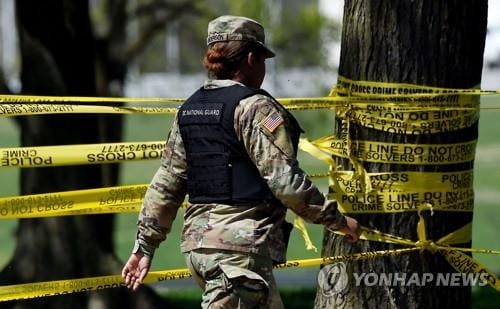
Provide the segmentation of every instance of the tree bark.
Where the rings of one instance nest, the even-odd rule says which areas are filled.
[[[34,1],[18,0],[16,6],[22,64],[21,78],[23,94],[90,96],[96,96],[96,44],[90,23],[88,2],[83,0]],[[95,215],[57,218],[19,220],[16,247],[13,258],[0,274],[0,284],[4,285],[118,274],[123,264],[114,254],[113,231],[114,215]],[[21,117],[21,146],[35,146],[117,142],[121,140],[121,118],[96,115],[52,115]],[[103,187],[117,185],[118,167],[89,165],[31,169],[22,169],[21,174],[21,194],[32,194]],[[164,307],[167,303],[145,286],[139,293],[130,293],[124,288],[2,303],[2,308],[155,308]],[[99,59],[108,65],[101,65],[101,72],[106,71],[103,89],[109,89],[112,80],[123,83],[126,71],[126,61],[109,63],[109,48],[108,53]],[[112,41],[122,42],[124,38],[115,33]]]
[[[487,1],[458,0],[448,1],[419,0],[411,1],[382,0],[378,1],[360,0],[346,0],[344,10],[339,75],[355,80],[414,84],[450,88],[470,88],[480,85],[487,16]],[[348,286],[341,291],[326,295],[319,287],[314,308],[466,308],[471,306],[470,287],[400,286],[355,286],[351,275]],[[345,263],[347,274],[358,273],[451,273],[455,272],[441,254],[425,251],[400,256]],[[446,133],[414,135],[393,134],[361,126],[350,121],[348,132],[352,140],[367,140],[397,143],[428,144],[446,144],[473,140],[477,138],[477,122],[470,127]],[[410,239],[417,240],[416,227],[418,216],[416,212],[405,213],[357,214],[352,215],[364,226]],[[436,240],[472,221],[472,212],[446,212],[436,211],[432,217],[426,216],[428,239]],[[360,241],[352,246],[342,238],[325,231],[323,242],[323,256],[330,256],[396,248],[400,247],[376,242]],[[473,161],[460,164],[440,165],[416,165],[364,163],[364,168],[369,172],[404,171],[438,172],[471,170],[473,166]],[[340,134],[347,129],[344,121],[336,118],[336,132]],[[348,160],[342,160],[341,165],[350,167]]]

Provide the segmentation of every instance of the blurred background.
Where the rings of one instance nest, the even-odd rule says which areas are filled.
[[[201,62],[205,49],[206,27],[209,20],[221,14],[245,15],[261,21],[266,30],[267,42],[278,56],[267,61],[267,74],[263,87],[277,97],[324,96],[335,83],[340,51],[340,33],[342,22],[342,0],[258,0],[252,1],[232,0],[181,1],[133,0],[126,1],[125,14],[115,14],[113,5],[121,1],[89,0],[89,11],[97,50],[105,48],[109,60],[104,71],[109,74],[96,78],[97,87],[104,89],[101,93],[108,95],[142,97],[187,97],[204,82],[205,76]],[[497,226],[500,221],[500,166],[496,163],[500,156],[500,134],[499,111],[481,112],[480,130],[475,167],[475,180],[476,200],[473,228],[473,247],[500,249]],[[14,0],[1,0],[0,5],[0,91],[17,93],[21,90],[19,40]],[[487,39],[486,44],[482,89],[500,90],[500,1],[490,1]],[[166,139],[172,120],[171,116],[130,115],[125,117],[123,141],[157,141]],[[178,214],[172,233],[156,255],[152,269],[157,270],[185,267],[179,248],[179,234],[182,224],[182,213]],[[305,136],[311,139],[332,134],[334,112],[325,110],[294,112],[306,132]],[[122,260],[128,258],[135,236],[137,214],[119,214],[114,236],[117,253]],[[145,161],[121,164],[120,185],[148,183],[158,166],[158,162]],[[322,227],[307,225],[313,241],[319,252],[307,251],[298,231],[293,231],[288,259],[318,257],[321,249]],[[317,268],[276,271],[279,287],[296,286],[315,287]],[[10,259],[15,245],[15,220],[3,220],[0,224],[0,268]],[[19,169],[0,169],[0,197],[19,195]],[[0,121],[0,147],[15,147],[19,145],[19,131],[12,119],[3,117]],[[328,166],[301,152],[300,161],[303,168],[310,173],[326,172]],[[186,280],[157,285],[156,289],[196,288],[193,282]],[[499,274],[500,262],[496,256],[476,255],[478,259]],[[499,104],[500,96],[486,96],[482,98],[482,105],[492,106]],[[327,180],[315,180],[323,190],[327,192]],[[108,72],[119,72],[114,75]]]

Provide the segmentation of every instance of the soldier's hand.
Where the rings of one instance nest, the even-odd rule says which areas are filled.
[[[125,265],[122,271],[122,276],[125,281],[126,286],[130,289],[135,291],[143,281],[147,274],[150,268],[151,264],[151,258],[139,252],[132,254]]]
[[[345,215],[346,221],[346,226],[343,228],[339,230],[344,233],[349,242],[353,243],[357,241],[361,232],[359,222],[353,218],[346,216]]]

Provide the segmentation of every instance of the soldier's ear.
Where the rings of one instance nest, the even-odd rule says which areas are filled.
[[[249,52],[247,55],[247,63],[250,68],[254,67],[257,63],[258,59],[258,54],[254,52]]]

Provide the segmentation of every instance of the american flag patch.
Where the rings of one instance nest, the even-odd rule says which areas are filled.
[[[274,112],[265,119],[262,124],[266,129],[272,133],[274,132],[276,128],[277,128],[283,123],[284,119],[276,112]]]

